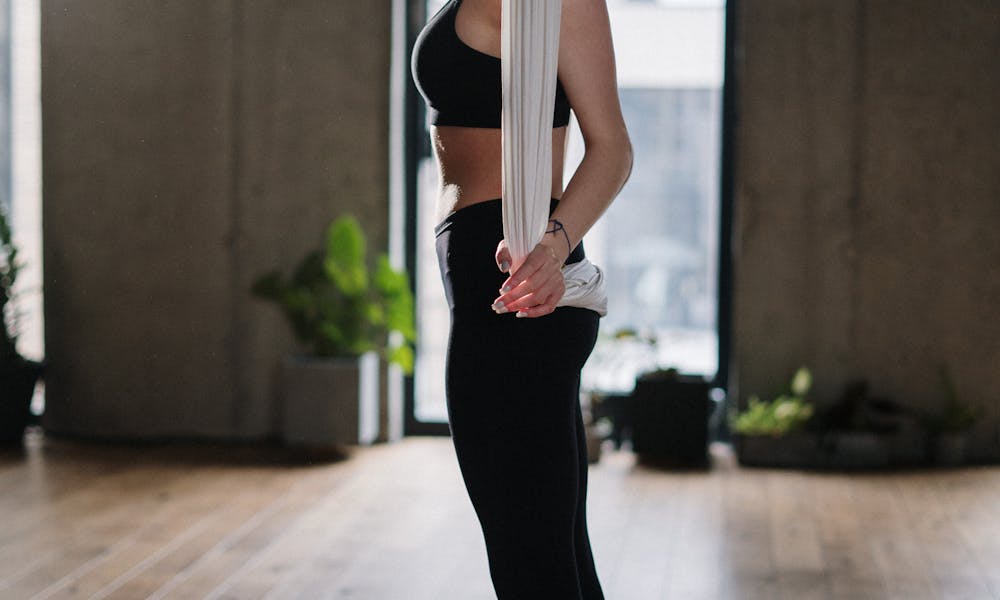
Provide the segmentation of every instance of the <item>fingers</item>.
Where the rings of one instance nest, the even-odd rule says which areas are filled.
[[[558,301],[562,296],[562,292],[554,293],[546,295],[542,292],[533,294],[526,296],[514,304],[512,309],[516,317],[521,318],[532,318],[546,315],[552,313],[555,309]]]
[[[524,309],[515,313],[517,317],[534,318],[551,314],[556,308],[555,304],[546,304]]]
[[[531,278],[537,278],[539,273],[544,277],[551,277],[557,274],[561,276],[561,263],[550,247],[539,244],[525,259],[518,269],[502,284],[500,291],[503,295],[520,286]],[[525,290],[520,295],[528,293],[532,290]],[[509,261],[509,251],[506,255]],[[506,253],[506,245],[503,249]]]
[[[501,300],[496,301],[493,305],[493,309],[497,314],[514,313],[517,317],[532,316],[540,314],[546,314],[554,310],[556,302],[562,295],[548,291],[551,286],[546,287],[524,296],[516,300],[510,301],[508,305]]]
[[[565,292],[565,284],[558,258],[546,247],[540,245],[527,257],[525,261],[504,283],[500,291],[501,295],[494,301],[493,308],[498,314],[514,312],[520,317],[536,317],[549,314],[555,310],[557,304]]]
[[[495,255],[495,259],[498,267],[502,272],[508,272],[511,264],[511,258],[510,253],[506,245],[506,240],[501,240],[498,245]]]

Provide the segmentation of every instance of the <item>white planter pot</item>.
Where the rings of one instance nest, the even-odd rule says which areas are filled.
[[[285,443],[291,445],[324,446],[336,444],[370,444],[377,438],[379,426],[379,395],[378,391],[379,361],[377,353],[369,352],[357,358],[325,358],[297,355],[286,356],[282,366],[281,434]]]

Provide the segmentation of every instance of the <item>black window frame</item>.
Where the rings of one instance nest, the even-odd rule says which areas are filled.
[[[417,202],[417,176],[420,160],[431,153],[430,143],[425,133],[426,108],[410,74],[409,61],[415,41],[427,20],[426,0],[407,0],[405,13],[406,27],[406,56],[407,62],[405,70],[407,81],[404,99],[404,133],[403,137],[405,206],[404,214],[405,222],[405,252],[404,264],[411,277],[410,283],[414,298],[417,298],[417,223],[418,219]],[[403,436],[418,435],[446,436],[451,434],[448,423],[419,421],[416,417],[415,374],[405,377],[403,385],[404,406]]]

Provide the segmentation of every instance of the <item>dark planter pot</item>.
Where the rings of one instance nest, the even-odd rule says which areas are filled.
[[[685,466],[703,467],[709,465],[708,446],[708,422],[717,405],[709,396],[711,384],[702,378],[681,375],[674,378],[638,378],[632,397],[631,413],[632,437],[632,447],[636,454]]]
[[[21,443],[25,428],[31,420],[30,405],[36,384],[44,372],[44,363],[29,360],[25,360],[0,370],[0,443],[7,445]]]
[[[941,432],[931,437],[929,454],[933,463],[938,466],[953,467],[965,464],[969,437],[968,433],[963,431],[955,432]]]
[[[890,463],[890,450],[888,436],[874,432],[858,431],[839,432],[829,437],[831,452],[826,458],[826,464],[822,466],[838,469],[874,469],[887,467]]]
[[[873,432],[855,431],[838,431],[822,434],[811,431],[799,431],[776,436],[764,435],[741,435],[737,437],[736,449],[740,464],[749,466],[788,468],[850,470],[883,469],[893,464],[893,447],[895,436]]]
[[[737,434],[735,438],[735,447],[739,463],[745,466],[799,468],[814,467],[823,463],[825,458],[821,440],[817,434],[810,432],[795,431],[780,435],[759,435]]]
[[[912,466],[925,465],[928,461],[928,436],[926,431],[916,419],[908,417],[900,422],[900,427],[894,432],[886,436],[886,440],[889,456],[889,462],[894,465]]]

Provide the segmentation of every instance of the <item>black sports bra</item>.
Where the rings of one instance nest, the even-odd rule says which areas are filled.
[[[455,27],[455,18],[462,0],[449,0],[447,4],[427,23],[416,39],[411,58],[411,73],[419,91],[426,102],[430,121],[432,125],[489,128],[500,128],[502,95],[501,84],[500,59],[470,47],[458,37]],[[570,106],[561,83],[557,80],[553,127],[566,126],[569,121]]]

